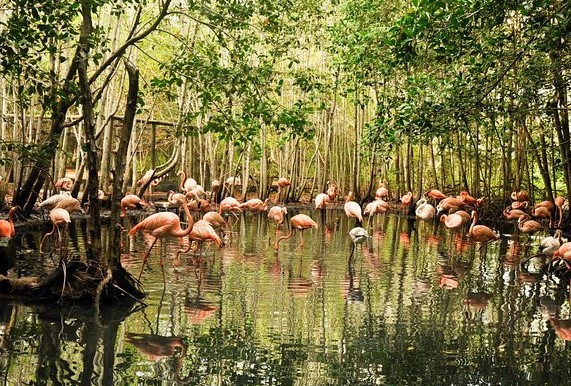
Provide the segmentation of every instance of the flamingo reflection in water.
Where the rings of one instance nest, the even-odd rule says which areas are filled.
[[[349,302],[362,302],[364,298],[362,291],[356,283],[358,280],[355,276],[355,250],[357,245],[361,245],[366,242],[371,237],[363,227],[354,227],[348,232],[352,242],[351,251],[348,260],[347,276],[342,285],[344,296]]]
[[[176,337],[167,337],[159,335],[151,334],[134,333],[126,332],[125,341],[135,347],[138,351],[146,356],[150,360],[154,362],[162,362],[163,359],[176,358],[173,371],[176,382],[186,381],[190,377],[190,373],[186,378],[181,378],[181,372],[184,358],[187,351],[187,345],[182,338]]]
[[[187,290],[184,305],[184,311],[191,323],[196,325],[204,323],[208,319],[215,315],[218,309],[218,306],[203,299],[203,280],[207,290],[210,286],[210,291],[219,291],[221,282],[213,277],[209,277],[207,273],[208,268],[204,266],[195,269],[196,283],[196,288],[191,295],[190,286]]]
[[[355,269],[355,257],[353,253],[351,253],[348,259],[347,277],[342,281],[342,288],[343,294],[347,302],[356,303],[360,303],[364,301],[364,296],[362,291],[359,286],[359,280],[356,276]]]
[[[465,316],[467,320],[473,320],[476,315],[482,314],[489,302],[493,295],[485,292],[470,292],[464,300],[465,310]]]
[[[550,323],[555,331],[558,337],[566,341],[571,341],[571,319],[560,319],[555,316],[550,317]]]
[[[192,324],[202,324],[206,320],[215,314],[218,309],[217,305],[210,304],[199,300],[199,301],[190,302],[186,303],[184,308],[185,312],[188,316]]]

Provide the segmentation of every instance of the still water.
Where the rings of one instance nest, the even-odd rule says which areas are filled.
[[[279,230],[262,215],[248,213],[233,219],[225,248],[208,245],[200,259],[190,254],[182,256],[180,268],[173,268],[173,256],[180,247],[178,240],[157,242],[140,279],[149,295],[144,301],[146,305],[129,312],[120,308],[97,310],[68,305],[43,307],[3,302],[0,307],[0,374],[3,384],[206,385],[517,385],[570,384],[571,374],[571,354],[560,330],[571,316],[566,294],[549,280],[540,280],[522,272],[519,261],[537,251],[538,240],[515,242],[507,236],[481,250],[436,223],[414,221],[395,214],[377,216],[368,228],[372,238],[353,252],[348,232],[354,224],[340,210],[328,209],[324,215],[308,210],[289,210],[288,218],[297,213],[307,213],[319,223],[319,229],[304,232],[305,246],[299,247],[299,234],[282,243],[278,254],[272,249],[275,238],[288,232],[289,225]],[[138,276],[147,242],[140,233],[129,239],[125,232],[123,243],[123,265]],[[10,275],[35,273],[56,264],[51,258],[20,262]],[[66,236],[71,249],[82,252],[86,225],[75,221]],[[17,241],[21,249],[31,249],[40,242],[42,233],[19,235]],[[160,254],[165,258],[164,271],[158,263]]]

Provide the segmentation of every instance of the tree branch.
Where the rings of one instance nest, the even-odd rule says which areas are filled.
[[[120,47],[104,62],[100,66],[89,79],[89,84],[93,83],[110,64],[122,56],[128,48],[146,37],[151,33],[156,30],[158,26],[164,18],[168,13],[168,9],[172,0],[166,0],[159,14],[155,20],[148,28],[138,35],[130,38]]]

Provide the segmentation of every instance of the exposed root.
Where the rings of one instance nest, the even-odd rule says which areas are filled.
[[[135,300],[144,305],[140,300],[146,295],[140,288],[140,284],[122,267],[111,267],[103,269],[89,260],[85,261],[76,256],[71,257],[67,256],[61,263],[59,267],[45,277],[11,278],[0,275],[0,297],[15,297],[24,298],[34,301],[72,302],[83,301],[90,303],[100,303],[122,302],[131,303]]]

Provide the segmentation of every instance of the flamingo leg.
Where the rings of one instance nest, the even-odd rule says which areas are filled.
[[[56,229],[56,225],[54,224],[52,228],[52,231],[45,234],[42,239],[40,244],[39,249],[40,253],[42,253],[42,247],[44,242],[47,237],[52,235],[55,231]]]
[[[141,270],[137,279],[138,280],[140,280],[144,267],[152,249],[154,246],[158,238],[155,237],[154,241],[148,249],[146,253],[143,258]]]
[[[62,237],[63,230],[60,231],[59,226],[57,226],[58,236],[60,251],[60,266],[63,262],[63,258],[64,259],[63,255],[63,251],[65,238],[65,232]],[[65,228],[66,225],[64,223],[63,227]]]
[[[198,254],[200,257],[203,253],[203,246],[204,242],[202,241],[197,241],[197,248]]]
[[[180,261],[179,257],[181,253],[188,253],[192,247],[192,240],[189,240],[189,245],[187,249],[180,249],[178,250],[174,260],[174,266],[177,267],[180,265]]]
[[[300,247],[303,247],[304,245],[303,231],[300,230],[299,232],[300,234],[301,244],[300,242]]]
[[[162,265],[161,265],[161,269],[163,281],[163,290],[165,289],[166,285],[166,279],[164,270],[164,266]]]

